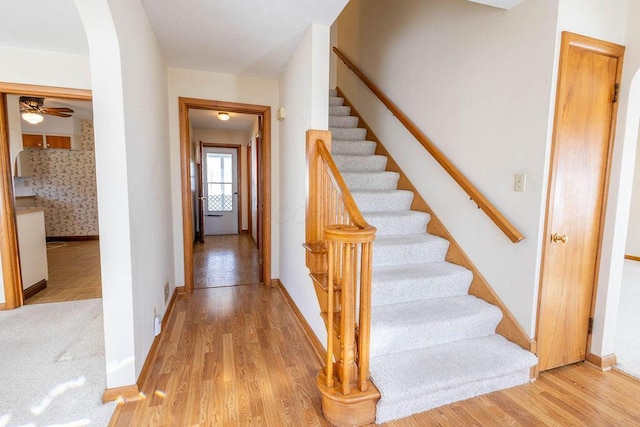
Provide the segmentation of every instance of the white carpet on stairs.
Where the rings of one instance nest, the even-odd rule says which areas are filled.
[[[0,378],[0,427],[21,426],[92,426],[104,427],[108,424],[116,405],[115,403],[102,404],[101,397],[106,387],[102,299],[92,299],[80,301],[27,305],[18,309],[0,312],[0,364],[2,371]]]
[[[386,158],[375,155],[376,143],[366,140],[366,129],[357,129],[358,118],[349,118],[350,110],[333,90],[330,94],[329,122],[333,140],[332,151],[337,165],[366,220],[378,229],[373,247],[371,352],[371,375],[382,396],[377,406],[376,422],[381,423],[482,394],[528,382],[530,369],[538,361],[533,355],[494,333],[503,313],[496,307],[468,294],[473,273],[462,267],[445,261],[450,242],[425,232],[431,215],[410,210],[413,193],[397,189],[399,174],[385,170]]]

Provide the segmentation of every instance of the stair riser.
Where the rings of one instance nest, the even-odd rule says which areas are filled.
[[[450,243],[444,239],[431,242],[410,244],[411,245],[383,245],[377,244],[374,240],[373,251],[374,255],[372,261],[373,267],[382,266],[412,264],[444,261]]]
[[[342,174],[347,186],[351,191],[358,190],[389,190],[396,189],[399,177],[398,174],[390,172],[366,173],[359,173],[347,172]]]
[[[355,201],[361,212],[380,212],[398,210],[409,210],[413,200],[413,193],[404,191],[391,191],[381,194],[377,194],[365,192],[352,192]]]
[[[340,97],[336,97],[330,96],[329,99],[329,105],[332,106],[342,106],[344,102],[344,99]]]
[[[377,156],[373,155],[369,156],[355,156],[335,155],[334,160],[338,168],[342,172],[380,172],[385,170],[387,160],[387,156]]]
[[[502,313],[497,307],[484,303],[484,307],[478,308],[474,307],[468,313],[456,313],[456,317],[452,316],[432,321],[427,321],[417,324],[377,322],[375,317],[376,309],[374,308],[372,312],[371,343],[371,358],[383,355],[439,345],[461,340],[476,338],[493,334],[502,317]],[[407,340],[406,336],[411,336],[412,340]]]
[[[330,89],[329,92],[329,96],[332,97],[337,97],[338,95],[337,90],[335,89]]]
[[[356,128],[330,128],[332,139],[354,141],[366,140],[366,129]]]
[[[349,141],[339,140],[333,139],[332,144],[332,155],[373,155],[375,152],[377,144],[375,142],[362,140],[363,141]]]
[[[416,277],[412,279],[400,280],[387,279],[380,282],[376,276],[376,269],[373,269],[372,280],[372,306],[376,306],[403,303],[418,300],[438,298],[445,298],[466,295],[468,291],[472,278],[471,272],[467,270],[462,270],[443,276],[428,276],[424,275]]]
[[[329,127],[334,128],[357,128],[359,119],[353,116],[335,116],[329,115]]]
[[[376,236],[417,234],[425,233],[427,225],[430,219],[430,215],[415,212],[415,215],[405,216],[392,216],[383,214],[365,213],[364,216],[366,221],[377,228]]]
[[[342,106],[330,106],[329,109],[329,113],[330,117],[333,116],[349,116],[351,112],[351,107],[340,105]]]

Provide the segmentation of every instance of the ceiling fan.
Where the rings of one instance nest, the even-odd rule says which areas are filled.
[[[45,107],[44,104],[44,98],[21,96],[19,100],[20,102],[20,110],[22,114],[22,118],[26,121],[32,124],[36,124],[41,123],[44,119],[42,115],[45,114],[60,117],[71,117],[74,110],[66,107],[59,108]]]

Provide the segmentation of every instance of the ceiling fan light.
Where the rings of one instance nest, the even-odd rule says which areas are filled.
[[[226,121],[230,119],[230,115],[228,113],[224,112],[220,112],[219,114],[218,112],[218,119],[222,121]]]
[[[22,119],[31,124],[37,124],[41,123],[44,119],[44,117],[40,114],[36,112],[31,112],[27,111],[22,113]]]

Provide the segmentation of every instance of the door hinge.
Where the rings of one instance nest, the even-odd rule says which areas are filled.
[[[612,103],[618,102],[620,89],[620,83],[615,83],[614,86],[614,93]]]
[[[592,334],[593,331],[594,319],[592,316],[590,319],[589,317],[588,328],[588,334]]]

